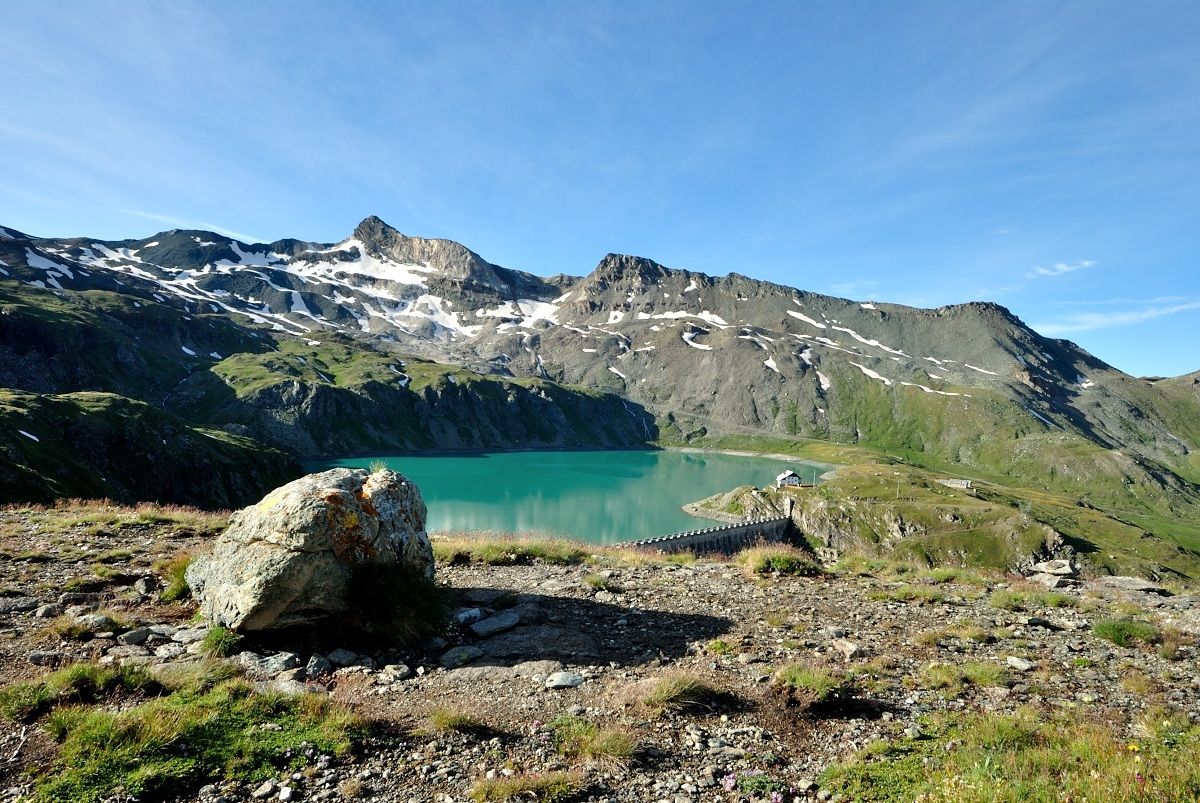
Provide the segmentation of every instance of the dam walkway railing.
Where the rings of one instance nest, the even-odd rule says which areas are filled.
[[[670,535],[621,543],[621,547],[648,549],[669,553],[688,551],[699,553],[711,553],[720,552],[731,554],[759,542],[776,543],[788,541],[792,524],[790,517],[756,519],[748,521],[721,525],[709,528],[686,531]]]

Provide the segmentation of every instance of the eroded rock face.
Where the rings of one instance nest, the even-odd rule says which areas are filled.
[[[194,561],[185,575],[205,615],[214,623],[245,632],[332,623],[350,611],[350,587],[355,567],[367,563],[396,566],[398,583],[415,574],[433,578],[432,548],[425,529],[426,508],[417,487],[400,474],[387,470],[335,469],[305,477],[278,488],[255,505],[236,512],[210,554]]]

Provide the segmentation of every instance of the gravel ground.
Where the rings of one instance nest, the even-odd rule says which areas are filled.
[[[337,633],[320,633],[302,643],[249,643],[236,660],[263,686],[332,695],[375,723],[371,736],[352,757],[337,759],[311,752],[304,770],[262,785],[230,783],[200,790],[202,801],[289,800],[463,801],[480,780],[571,769],[584,773],[584,790],[574,799],[590,801],[722,801],[754,798],[747,780],[759,775],[783,790],[779,799],[828,798],[815,782],[822,770],[880,739],[909,738],[920,730],[919,718],[930,713],[1032,707],[1078,709],[1124,732],[1151,706],[1168,703],[1200,719],[1200,667],[1189,637],[1168,658],[1148,647],[1118,647],[1091,634],[1096,618],[1133,615],[1196,632],[1195,597],[1131,583],[1059,580],[1075,606],[1009,612],[989,604],[994,591],[1041,588],[1019,577],[994,578],[983,584],[910,580],[941,598],[894,601],[911,585],[883,576],[748,577],[735,562],[701,560],[688,565],[508,566],[439,566],[438,578],[457,592],[456,623],[444,638],[416,649],[392,650],[340,641]],[[0,681],[31,678],[64,661],[93,660],[165,664],[194,661],[204,629],[188,603],[162,603],[154,565],[165,557],[202,546],[202,538],[166,524],[110,531],[80,526],[51,534],[12,511],[0,513],[7,559],[0,564]],[[29,790],[21,773],[52,759],[55,745],[37,729],[3,722],[0,733],[0,800],[16,800]],[[626,761],[562,756],[548,724],[564,714],[625,733],[636,747]],[[795,663],[855,677],[844,693],[820,704],[783,690],[772,680],[778,668]],[[685,672],[721,693],[694,708],[659,710],[642,702],[658,680]],[[994,664],[1002,676],[993,686],[966,685],[960,693],[929,687],[929,665]],[[99,611],[124,621],[86,641],[62,639],[46,627],[57,613],[78,619]],[[438,708],[469,715],[471,725],[439,732],[429,720]],[[102,579],[92,569],[99,554],[107,556]],[[976,638],[950,632],[974,625]]]

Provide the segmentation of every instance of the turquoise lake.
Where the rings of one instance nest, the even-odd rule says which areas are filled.
[[[821,469],[802,462],[711,453],[669,451],[557,451],[481,453],[429,456],[366,456],[305,464],[309,472],[341,466],[365,468],[379,460],[416,483],[428,507],[428,531],[479,530],[549,534],[607,543],[664,535],[712,524],[684,513],[680,506],[741,485],[765,486],[789,466],[807,480]]]

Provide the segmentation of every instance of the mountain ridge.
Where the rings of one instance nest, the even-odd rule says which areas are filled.
[[[0,283],[21,290],[0,345],[19,357],[22,337],[58,303],[120,305],[117,324],[78,323],[99,328],[98,354],[141,353],[120,330],[139,327],[162,348],[153,351],[175,383],[169,393],[144,389],[146,400],[196,421],[310,457],[357,451],[491,444],[497,447],[565,443],[543,427],[506,425],[505,404],[535,417],[546,398],[568,443],[634,446],[646,443],[709,445],[747,438],[853,444],[927,463],[1066,491],[1097,503],[1160,510],[1200,503],[1200,432],[1191,422],[1200,405],[1185,377],[1147,383],[1123,373],[1068,341],[1043,337],[1004,306],[982,300],[924,310],[880,301],[854,301],[751,278],[734,270],[720,277],[666,266],[644,257],[609,252],[586,274],[543,277],[493,264],[457,241],[408,236],[371,215],[338,244],[292,238],[253,244],[210,232],[175,229],[138,240],[28,238],[8,228],[0,239]],[[35,377],[29,369],[0,379],[16,388],[41,392],[102,389]],[[334,409],[373,423],[349,438],[331,436]],[[398,425],[385,409],[436,422],[432,429]],[[604,434],[589,427],[586,409],[618,420]],[[456,430],[450,420],[474,406],[487,411]],[[151,333],[150,321],[171,319]],[[389,440],[389,431],[415,433]]]

